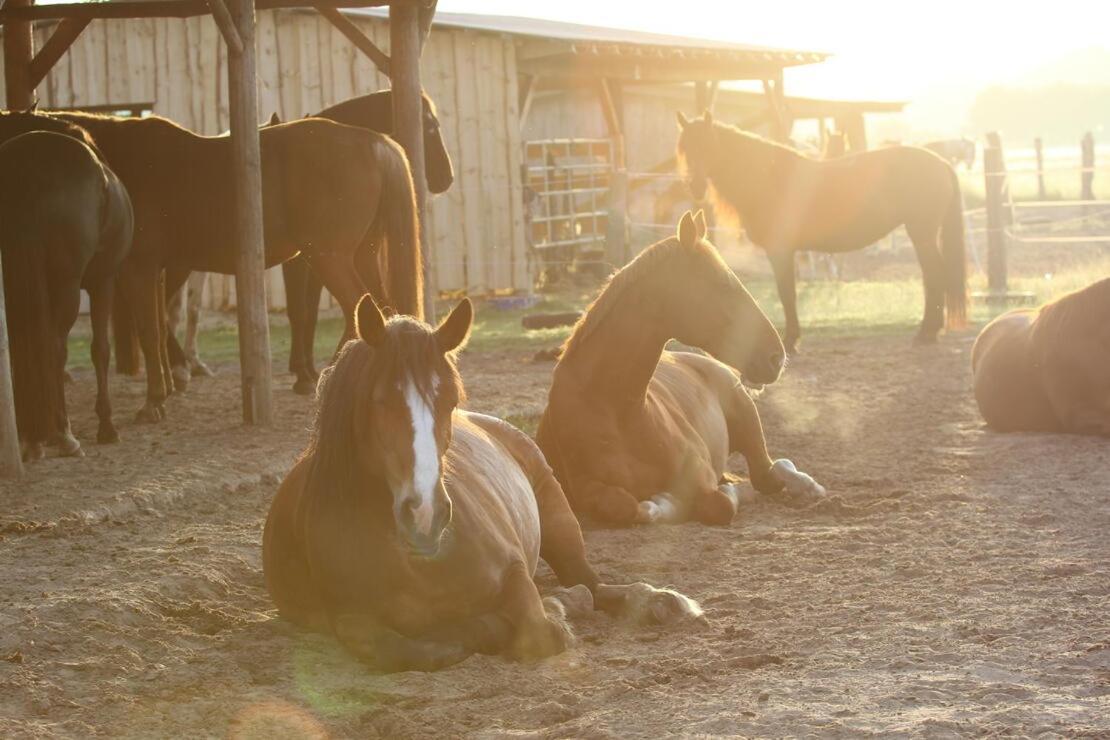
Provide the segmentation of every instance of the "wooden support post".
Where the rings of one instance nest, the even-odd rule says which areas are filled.
[[[793,122],[790,117],[785,101],[783,77],[781,71],[776,77],[762,81],[765,96],[767,100],[771,132],[771,138],[777,141],[784,142],[788,140],[792,132]]]
[[[1047,198],[1044,173],[1043,145],[1041,137],[1036,137],[1034,141],[1034,146],[1036,158],[1037,179],[1038,187],[1038,200],[1045,201]]]
[[[237,307],[244,423],[256,425],[270,425],[273,419],[269,330],[265,283],[265,256],[263,222],[262,182],[255,53],[255,0],[229,0],[228,9],[242,44],[242,54],[228,54],[230,133],[234,179],[236,242],[239,248],[236,277]]]
[[[213,18],[228,48],[229,55],[240,55],[243,50],[243,43],[232,19],[229,11],[223,0],[206,0]]]
[[[1007,242],[1005,208],[1006,171],[1001,147],[987,146],[983,153],[986,201],[988,248],[988,280],[990,297],[1004,297],[1007,291]]]
[[[89,23],[89,19],[67,19],[62,20],[56,27],[50,37],[30,63],[29,78],[29,84],[32,89],[38,86],[61,57],[68,49]]]
[[[1094,200],[1093,185],[1095,162],[1095,143],[1092,133],[1088,131],[1081,140],[1081,190],[1080,199],[1085,200]]]
[[[11,378],[11,369],[8,340],[2,266],[0,266],[0,479],[19,477],[22,473],[22,462],[14,409],[14,396]]]
[[[422,28],[420,10],[409,2],[390,5],[390,55],[392,62],[392,91],[394,136],[406,151],[412,171],[419,174],[425,171],[422,118],[423,111],[420,63],[422,40]],[[424,239],[425,228],[426,179],[421,176],[413,177],[420,224],[420,238],[424,253],[423,271],[424,283],[424,317],[429,321],[435,321],[435,300],[438,293],[432,271],[435,256],[430,253],[431,243]]]
[[[612,169],[610,175],[609,202],[606,235],[606,259],[613,267],[621,267],[629,258],[628,180],[622,112],[620,102],[620,89],[614,81],[602,78],[597,81],[597,90],[612,146]]]
[[[7,330],[6,306],[2,281],[2,268],[0,268],[0,478],[12,478],[22,474],[22,465],[14,409],[14,395],[11,380],[11,368]],[[34,94],[30,79],[30,68],[33,55],[33,39],[31,23],[27,21],[11,22],[4,29],[4,53],[7,106],[9,110],[26,110],[34,104]],[[32,4],[32,0],[8,0],[6,8],[28,7]]]
[[[333,6],[330,6],[322,2],[315,2],[314,6],[321,16],[325,18],[338,30],[358,49],[367,56],[384,76],[390,77],[390,57],[380,50],[362,31],[359,27],[344,16]]]

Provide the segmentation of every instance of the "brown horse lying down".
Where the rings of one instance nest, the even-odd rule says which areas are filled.
[[[436,330],[408,316],[386,320],[369,295],[357,306],[358,341],[349,342],[321,380],[319,410],[311,445],[282,484],[272,504],[264,532],[263,557],[266,586],[283,616],[306,628],[333,632],[350,651],[386,670],[435,669],[457,662],[473,652],[507,652],[520,657],[541,657],[562,651],[572,640],[561,601],[541,598],[532,579],[540,556],[545,559],[565,586],[585,585],[598,608],[639,612],[658,621],[701,616],[699,605],[680,594],[643,585],[602,585],[587,561],[579,525],[540,451],[528,437],[500,419],[456,410],[464,392],[452,355],[465,341],[472,319],[471,304],[465,299]]]
[[[1002,432],[1021,431],[1063,432],[1110,436],[1110,277],[1036,309],[1011,311],[988,324],[977,338],[972,353],[974,392],[980,411],[989,426]]]
[[[613,277],[573,331],[555,371],[548,404],[540,423],[537,439],[576,511],[616,525],[694,518],[706,523],[728,524],[736,513],[738,502],[735,487],[721,483],[728,454],[737,450],[746,457],[753,485],[761,492],[778,492],[785,481],[805,495],[820,493],[820,487],[785,460],[773,470],[756,407],[740,383],[770,384],[779,377],[785,358],[783,346],[772,324],[705,237],[705,220],[686,212],[679,225],[677,237],[654,244]],[[704,349],[721,361],[693,353],[664,351],[671,338]]]

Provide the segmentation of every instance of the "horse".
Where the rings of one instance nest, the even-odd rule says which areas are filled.
[[[1023,309],[1011,311],[993,320],[979,333],[972,350],[973,388],[979,409],[988,426],[1000,432],[1058,432],[1110,437],[1110,278],[1105,278],[1037,309]]]
[[[458,409],[465,395],[454,357],[468,337],[473,317],[471,302],[464,298],[436,328],[405,315],[386,319],[369,294],[357,307],[357,340],[349,342],[320,378],[318,411],[310,445],[281,484],[268,513],[263,536],[263,567],[266,586],[282,617],[306,629],[333,633],[350,652],[385,671],[439,669],[475,653],[506,653],[519,658],[538,658],[562,651],[573,637],[565,618],[567,596],[587,588],[596,607],[662,622],[702,616],[698,603],[676,592],[643,584],[603,585],[587,560],[580,526],[537,446],[526,435],[500,419]],[[570,591],[543,600],[532,578],[541,556]]]
[[[208,272],[195,272],[190,274],[188,279],[179,291],[168,298],[167,311],[167,337],[172,336],[176,338],[177,329],[184,320],[185,326],[182,352],[185,364],[181,369],[190,377],[211,377],[216,373],[200,359],[197,347],[200,311],[205,287],[208,281]],[[171,371],[174,375],[175,388],[181,381],[179,366],[172,366]],[[171,351],[171,363],[174,358]]]
[[[916,341],[931,344],[946,324],[952,329],[966,323],[966,267],[962,200],[957,176],[950,164],[926,149],[899,146],[857,153],[826,161],[813,160],[788,147],[713,120],[708,110],[701,119],[689,120],[679,112],[678,157],[696,200],[710,196],[719,214],[730,213],[738,217],[752,242],[762,247],[770,260],[786,319],[785,344],[788,352],[795,352],[801,333],[797,312],[794,254],[798,249],[837,253],[864,248],[904,224],[922,268],[926,311]]]
[[[959,139],[933,141],[922,145],[926,149],[932,151],[947,161],[954,167],[962,161],[969,170],[973,167],[976,154],[976,145],[974,140],[964,137]]]
[[[113,421],[108,387],[109,361],[108,324],[116,276],[131,244],[133,222],[129,194],[112,171],[102,161],[81,128],[29,113],[0,113],[0,171],[0,231],[17,426],[24,460],[42,458],[44,445],[56,444],[61,456],[81,456],[82,446],[72,433],[65,402],[64,382],[68,335],[78,315],[81,289],[89,292],[93,335],[90,351],[97,378],[98,443],[114,443],[120,439]]]
[[[388,304],[397,311],[422,315],[422,264],[413,186],[406,155],[396,143],[381,134],[320,119],[305,119],[260,130],[266,266],[275,266],[303,252],[344,309],[347,325],[340,346],[353,334],[353,310],[366,287],[353,268],[359,252],[369,248],[371,228],[381,228],[388,236],[379,254]],[[165,269],[165,293],[174,294],[193,270],[234,274],[237,266],[231,145],[229,136],[202,137],[162,117],[126,118],[85,113],[60,112],[53,115],[84,127],[132,194],[136,218],[134,246],[128,260],[145,278],[125,296],[134,316],[147,372],[147,399],[137,418],[155,423],[165,416],[164,401],[173,385],[163,371],[166,348],[164,296],[159,295],[159,274]]]
[[[738,451],[747,459],[752,486],[762,493],[777,493],[784,482],[769,456],[758,411],[742,382],[757,386],[776,382],[785,364],[785,351],[775,328],[705,236],[705,215],[683,214],[675,236],[652,245],[612,277],[572,331],[555,368],[547,405],[539,423],[537,440],[576,512],[615,526],[694,519],[712,525],[728,525],[738,510],[738,492],[732,484],[722,484],[728,453]],[[711,356],[664,349],[671,338],[708,352]]]
[[[282,265],[291,336],[289,371],[296,376],[294,392],[311,394],[318,376],[315,367],[313,347],[321,294],[323,286],[304,259],[296,258]],[[346,100],[316,113],[315,117],[329,119],[343,124],[365,128],[390,136],[394,134],[392,112],[392,92],[388,89]],[[424,94],[422,123],[425,158],[425,176],[429,192],[436,195],[446,192],[454,182],[453,165],[442,134],[433,101]],[[364,281],[373,293],[373,287],[377,280],[374,276],[374,265],[370,260],[358,265]],[[279,122],[275,115],[270,124]]]

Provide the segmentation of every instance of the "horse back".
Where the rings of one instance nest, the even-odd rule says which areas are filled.
[[[998,431],[1050,431],[1056,428],[1056,422],[1033,360],[1032,330],[1036,315],[1035,311],[1021,310],[1007,313],[988,324],[976,339],[972,352],[973,390],[980,411],[988,425]]]

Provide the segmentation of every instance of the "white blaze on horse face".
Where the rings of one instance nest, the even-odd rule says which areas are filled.
[[[412,483],[412,494],[417,498],[417,505],[413,512],[415,525],[418,531],[425,534],[430,533],[434,517],[434,505],[435,492],[439,477],[440,458],[435,433],[435,416],[429,403],[419,391],[411,377],[406,382],[404,388],[405,398],[413,428],[413,443],[414,461]],[[438,378],[433,378],[431,385],[433,396],[438,390]]]

